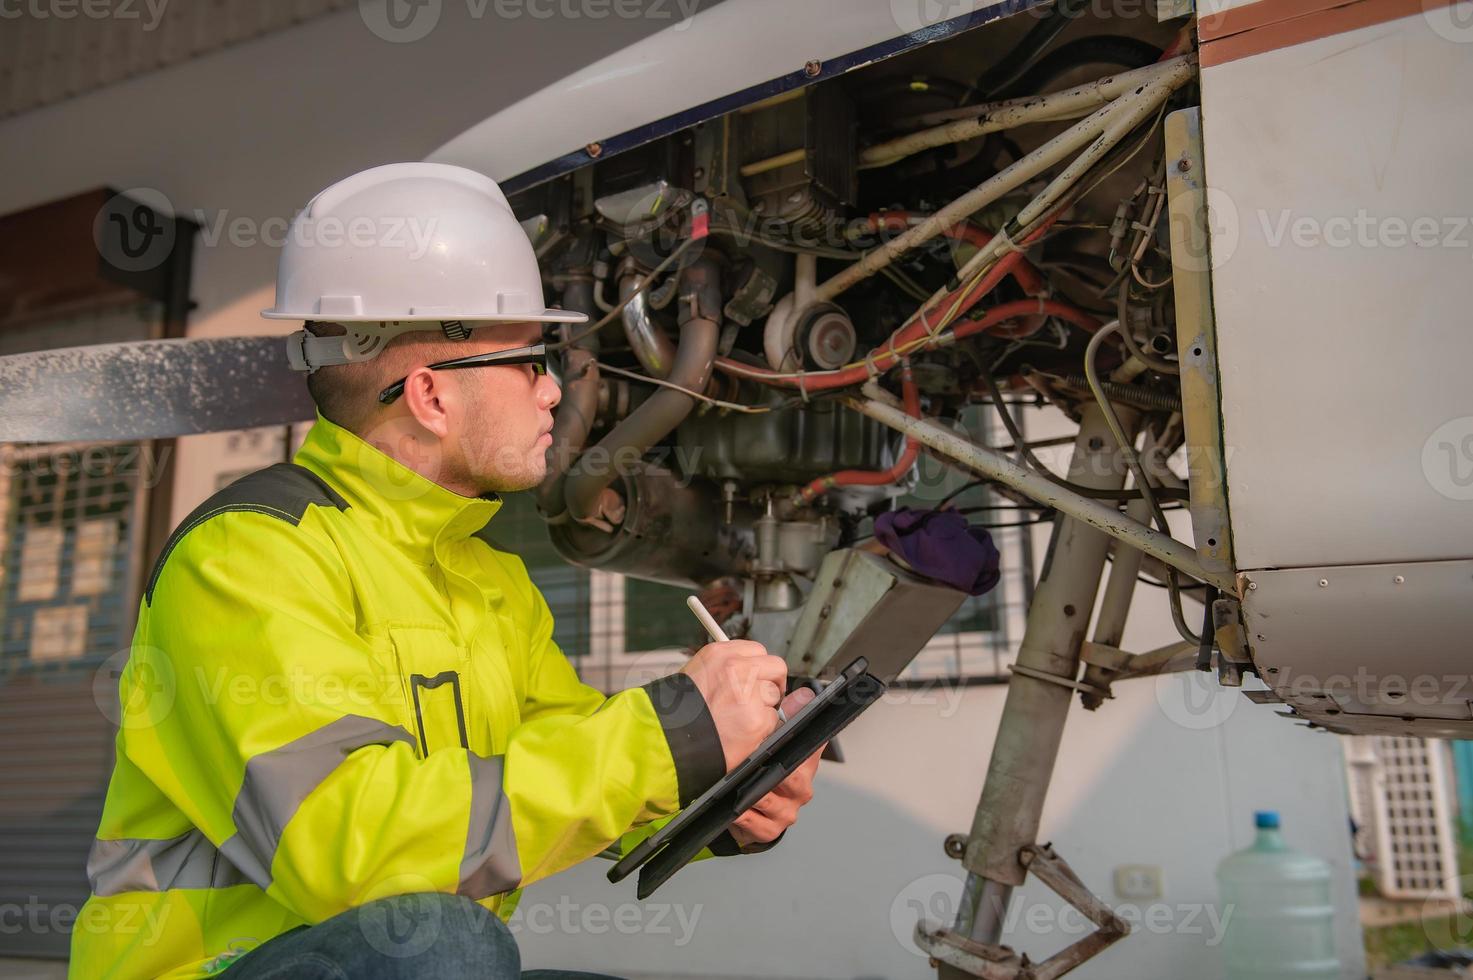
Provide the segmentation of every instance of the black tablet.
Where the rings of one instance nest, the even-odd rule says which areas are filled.
[[[639,880],[638,896],[643,899],[716,838],[730,823],[756,803],[882,694],[885,684],[866,672],[867,662],[862,656],[847,666],[828,686],[764,740],[752,754],[651,836],[641,842],[611,868],[607,878],[614,883],[648,863]]]

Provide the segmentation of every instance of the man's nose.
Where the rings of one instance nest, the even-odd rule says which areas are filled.
[[[545,374],[537,379],[535,394],[539,407],[549,411],[561,402],[561,388],[550,374]]]

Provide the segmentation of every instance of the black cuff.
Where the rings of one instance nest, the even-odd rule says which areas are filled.
[[[713,719],[703,696],[691,678],[684,673],[675,673],[644,685],[666,736],[676,769],[679,794],[679,806],[683,809],[718,781],[726,772],[725,754]]]
[[[782,840],[786,833],[786,828],[778,837],[771,841],[748,845],[745,849],[740,846],[729,830],[725,830],[708,845],[714,855],[724,857],[742,854],[757,854],[769,850]]]

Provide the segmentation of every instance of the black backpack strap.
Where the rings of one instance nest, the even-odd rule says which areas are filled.
[[[188,515],[169,537],[153,567],[145,591],[145,602],[151,605],[154,589],[168,557],[185,534],[211,518],[232,511],[260,512],[298,526],[310,505],[346,510],[349,504],[339,493],[312,471],[295,463],[279,463],[246,475],[218,491]]]

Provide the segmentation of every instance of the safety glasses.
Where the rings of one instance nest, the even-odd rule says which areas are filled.
[[[489,366],[532,365],[535,377],[548,374],[545,344],[539,344],[466,356],[427,365],[430,370],[443,370]],[[385,388],[378,396],[379,403],[389,404],[402,395],[407,380],[407,376]]]

